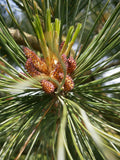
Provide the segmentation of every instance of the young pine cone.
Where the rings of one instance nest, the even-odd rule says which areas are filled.
[[[67,60],[68,62],[67,57],[64,53],[61,57],[62,60],[65,65],[67,71],[68,65],[68,64]],[[56,65],[56,69],[57,71],[62,73],[63,72],[63,68],[60,62],[59,61]]]
[[[73,57],[69,57],[68,60],[68,64],[67,73],[71,73],[70,74],[76,69],[76,62]]]
[[[69,75],[67,75],[65,81],[64,87],[64,91],[68,91],[67,92],[73,89],[74,87],[74,83],[72,79]]]
[[[31,58],[28,58],[26,62],[25,67],[26,69],[30,76],[31,75],[33,77],[37,76],[41,74],[39,71],[37,71],[33,64],[31,60]]]
[[[33,54],[36,54],[34,52],[27,47],[24,47],[23,49],[24,53],[27,58],[28,60],[28,58],[32,58]]]
[[[23,47],[25,48],[23,49],[25,54],[27,58],[31,58],[31,60],[35,68],[39,71],[43,73],[48,73],[48,69],[46,63],[38,57],[35,53],[36,52],[34,52],[28,48],[27,47]]]
[[[49,94],[53,93],[55,89],[55,85],[51,82],[46,80],[42,80],[41,82],[42,86],[42,88],[45,92]]]

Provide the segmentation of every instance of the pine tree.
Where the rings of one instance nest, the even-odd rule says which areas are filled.
[[[104,6],[99,13],[100,1],[96,1],[86,0],[82,1],[78,0],[73,1],[63,0],[56,1],[52,0],[41,1],[30,0],[14,1],[21,9],[28,23],[24,23],[24,29],[17,21],[10,5],[10,1],[6,0],[8,6],[7,10],[16,28],[9,28],[4,20],[2,15],[0,15],[0,42],[7,55],[1,53],[0,60],[0,150],[0,159],[4,160],[32,159],[63,160],[67,159],[74,160],[93,160],[97,159],[102,160],[117,160],[120,156],[120,108],[120,101],[119,97],[120,93],[120,82],[112,83],[113,80],[117,80],[120,76],[119,68],[120,64],[118,60],[120,55],[119,47],[120,35],[120,2],[106,18],[105,12],[109,7],[109,0]],[[109,71],[114,72],[115,67],[119,70],[111,75],[104,75]],[[31,31],[26,30],[29,23]],[[94,21],[94,13],[96,13],[97,18]],[[93,19],[94,23],[91,27],[91,19]],[[74,43],[77,47],[76,51],[74,48]],[[102,7],[104,2],[102,2]]]

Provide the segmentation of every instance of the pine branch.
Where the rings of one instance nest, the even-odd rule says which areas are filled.
[[[23,38],[18,29],[9,28],[9,31],[14,39],[18,45],[22,45],[26,46],[26,44]],[[33,49],[37,50],[41,50],[41,48],[38,42],[36,37],[32,35],[25,32],[24,33],[27,38],[28,42]],[[105,70],[112,67],[119,65],[120,65],[120,61],[115,61],[117,62],[113,62],[100,70],[100,71]]]
[[[20,31],[17,29],[9,28],[9,31],[14,39],[18,45],[22,45],[26,46],[26,44],[21,34],[20,35]],[[40,47],[39,43],[38,42],[36,37],[30,34],[24,32],[24,33],[27,38],[28,42],[33,49],[37,50],[41,50]]]
[[[120,55],[119,51],[115,52],[111,57],[110,53],[119,43],[119,25],[118,20],[120,8],[120,5],[117,6],[101,30],[84,50],[75,60],[71,55],[71,48],[80,30],[81,26],[79,23],[73,33],[73,27],[68,28],[68,32],[66,40],[62,47],[59,40],[64,34],[63,30],[62,30],[64,22],[63,16],[67,18],[66,23],[69,23],[68,10],[66,10],[66,14],[64,14],[64,6],[69,9],[69,3],[62,3],[59,1],[55,4],[58,8],[59,16],[55,15],[55,21],[52,21],[50,11],[50,6],[49,2],[54,2],[53,0],[45,2],[46,1],[41,1],[41,5],[44,5],[47,10],[43,10],[46,17],[44,23],[45,29],[41,24],[39,12],[34,4],[27,0],[22,0],[25,11],[29,18],[30,23],[32,26],[37,38],[27,33],[23,32],[21,27],[17,22],[12,11],[12,9],[9,5],[9,0],[6,0],[10,10],[12,19],[19,30],[8,28],[4,21],[0,21],[0,40],[8,53],[15,62],[16,66],[6,60],[2,57],[0,57],[1,62],[5,62],[5,66],[0,65],[0,70],[5,71],[5,74],[0,73],[0,91],[5,93],[0,99],[0,149],[0,159],[21,159],[23,155],[25,159],[53,159],[60,160],[62,154],[62,159],[72,159],[81,160],[88,159],[92,160],[99,159],[116,159],[119,157],[120,133],[119,126],[120,112],[119,107],[120,102],[119,98],[120,90],[120,83],[112,84],[108,83],[119,78],[120,72],[114,73],[105,77],[101,76],[106,70],[111,70],[112,65],[118,67],[119,63],[113,63],[116,58]],[[40,55],[36,55],[30,48],[41,51]],[[48,68],[48,72],[44,72],[40,67],[46,71],[46,68],[42,65],[45,64]],[[87,20],[86,18],[85,26],[82,31],[84,34]],[[25,45],[24,50],[18,45]],[[22,69],[22,73],[19,73],[18,67]],[[76,18],[77,12],[72,16]],[[87,10],[86,17],[88,16],[89,10]],[[90,7],[92,2],[93,1],[89,0]],[[78,4],[75,9],[79,9]],[[60,20],[61,22],[61,32],[60,29]],[[82,34],[81,39],[85,35]],[[108,96],[110,92],[112,96]],[[94,79],[96,75],[98,78]]]

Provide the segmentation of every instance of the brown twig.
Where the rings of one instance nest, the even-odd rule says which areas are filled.
[[[17,29],[10,28],[9,31],[16,42],[17,44],[26,46],[26,44],[19,30]],[[28,42],[33,49],[37,50],[41,50],[40,48],[40,44],[39,46],[38,41],[36,37],[30,34],[23,32],[26,37]]]
[[[40,124],[43,119],[51,108],[53,104],[53,102],[45,112],[41,119],[40,120],[37,124],[33,131],[31,133],[28,137],[26,141],[23,146],[22,146],[20,151],[16,158],[14,159],[17,160],[18,160],[25,149],[29,142],[31,138],[36,131]]]
[[[10,28],[9,30],[12,36],[16,42],[17,44],[26,46],[26,44],[21,34],[20,35],[20,31],[17,29]],[[39,43],[38,42],[36,37],[32,35],[25,32],[24,33],[25,35],[28,41],[28,42],[33,49],[37,50],[41,50],[40,47]],[[117,62],[114,62],[100,69],[100,71],[104,70],[111,67],[118,65],[120,65],[120,61],[115,61]],[[81,46],[79,53],[80,55],[81,48],[82,48]]]

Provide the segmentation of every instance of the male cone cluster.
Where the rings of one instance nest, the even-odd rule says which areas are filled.
[[[61,83],[64,76],[63,68],[60,62],[58,60],[57,64],[54,60],[50,62],[52,62],[53,63],[51,69],[49,69],[47,65],[43,59],[37,56],[35,52],[26,47],[24,47],[23,50],[27,59],[25,66],[26,69],[30,76],[34,77],[37,76],[41,76],[39,75],[44,74],[48,76],[53,79],[57,80],[60,84]],[[76,63],[73,57],[66,58],[68,57],[64,54],[62,54],[61,58],[65,65],[67,73],[63,87],[62,87],[65,92],[71,91],[74,87],[74,83],[73,80],[70,75],[71,75],[76,68]],[[49,94],[53,93],[57,89],[57,85],[52,81],[50,81],[43,79],[45,80],[41,80],[42,89],[47,93]]]

